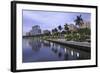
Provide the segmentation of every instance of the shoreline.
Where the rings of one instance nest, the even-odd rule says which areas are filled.
[[[83,50],[89,52],[91,51],[91,44],[86,42],[82,42],[70,41],[66,41],[63,39],[49,39],[46,41],[48,41],[60,44],[64,45],[75,48],[76,49]]]

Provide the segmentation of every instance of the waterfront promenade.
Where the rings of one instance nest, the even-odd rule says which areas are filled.
[[[73,47],[77,49],[82,50],[89,52],[91,51],[91,44],[87,42],[81,42],[71,41],[67,41],[64,39],[50,39],[46,40],[49,41],[60,44],[70,46],[68,47]]]

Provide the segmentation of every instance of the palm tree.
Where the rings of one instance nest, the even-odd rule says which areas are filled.
[[[64,26],[64,30],[67,31],[69,31],[68,24],[65,24]]]
[[[61,30],[63,29],[60,24],[58,27],[59,31],[60,29],[59,36],[61,36]]]
[[[58,35],[58,29],[56,28],[54,29],[55,35]]]
[[[57,28],[55,28],[54,31],[57,32],[58,32]]]
[[[58,33],[58,32],[57,28],[53,28],[55,29],[52,29],[52,34],[54,34],[54,35]]]
[[[78,17],[74,20],[75,24],[79,26],[80,29],[80,25],[81,27],[83,23],[84,24],[83,20],[81,16],[82,15],[78,16],[76,16]]]
[[[53,28],[52,30],[52,34],[55,32]]]
[[[60,24],[58,27],[58,28],[60,31],[61,33],[62,28]]]

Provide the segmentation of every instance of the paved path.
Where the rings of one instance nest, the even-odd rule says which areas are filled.
[[[92,45],[90,43],[86,42],[81,42],[71,41],[67,41],[63,39],[57,39],[59,40],[55,40],[59,42],[59,41],[65,43],[77,45],[81,46],[90,47]]]
[[[67,41],[63,39],[51,39],[47,40],[49,41],[61,44],[68,45],[66,46],[76,47],[76,48],[88,51],[90,51],[91,45],[90,43],[86,42],[81,42],[71,41]]]

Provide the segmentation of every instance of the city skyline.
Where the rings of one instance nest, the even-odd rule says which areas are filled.
[[[35,11],[23,10],[23,35],[25,35],[27,31],[28,33],[32,28],[32,26],[39,25],[42,30],[50,30],[51,31],[53,29],[58,27],[59,25],[64,26],[66,23],[71,24],[75,24],[74,20],[75,20],[77,16],[82,15],[83,20],[86,21],[90,21],[91,19],[91,14],[89,13],[83,13],[69,12],[57,12],[43,11]]]

